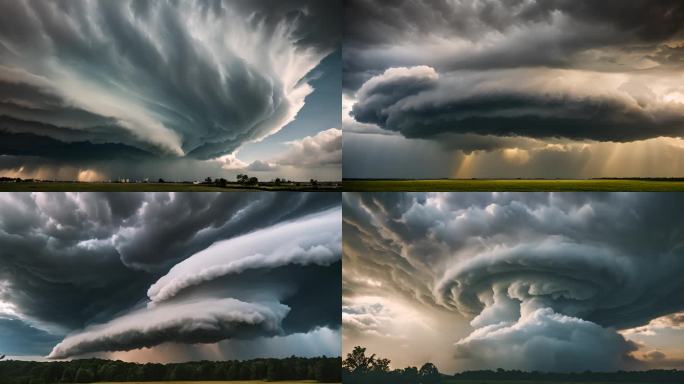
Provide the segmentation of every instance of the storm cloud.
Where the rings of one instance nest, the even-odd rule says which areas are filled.
[[[684,133],[684,111],[679,104],[666,103],[642,82],[626,82],[622,76],[611,78],[606,75],[578,75],[566,70],[513,70],[489,71],[485,74],[469,75],[464,74],[439,76],[432,68],[423,66],[408,68],[393,68],[368,80],[357,92],[357,100],[352,109],[352,115],[358,122],[374,124],[382,128],[402,133],[405,137],[442,139],[439,135],[455,134],[469,145],[464,133],[498,137],[559,138],[575,140],[626,142],[666,136],[679,137]],[[592,89],[592,82],[608,83],[609,89]],[[519,83],[518,78],[526,78],[526,83]]]
[[[0,195],[0,242],[5,250],[0,253],[0,317],[17,337],[35,338],[38,346],[31,350],[56,358],[117,351],[130,351],[171,343],[217,343],[238,339],[247,342],[259,338],[259,345],[267,344],[269,338],[293,336],[292,342],[311,333],[313,338],[339,330],[341,236],[339,194],[277,193],[203,194],[161,193],[119,194],[63,193],[29,194],[18,193]],[[3,346],[9,355],[27,353],[11,343]],[[293,351],[307,355],[307,349],[293,346]],[[147,295],[157,288],[162,296]],[[244,342],[242,349],[251,350]]]
[[[684,92],[682,54],[684,7],[677,1],[634,1],[627,4],[617,1],[544,1],[452,0],[383,2],[362,0],[345,1],[344,47],[343,51],[344,91],[349,103],[344,129],[357,134],[397,133],[411,140],[424,139],[435,143],[458,156],[478,151],[476,158],[483,159],[491,152],[519,149],[524,150],[532,163],[555,145],[585,145],[590,155],[601,151],[600,144],[611,143],[615,152],[626,144],[657,139],[660,150],[670,150],[670,137],[680,144],[684,128]],[[561,164],[552,176],[586,177],[570,164]],[[622,176],[622,170],[603,172],[606,161],[592,165],[592,176]],[[533,178],[548,175],[530,171],[531,166],[507,172],[503,177],[516,177],[531,173]],[[436,164],[442,177],[454,177],[444,165]],[[566,151],[563,163],[571,163],[577,155]],[[344,177],[360,177],[350,164]],[[474,177],[502,177],[481,170]],[[667,175],[680,175],[674,170],[666,170]],[[348,162],[363,169],[353,158]],[[380,170],[371,177],[384,177]],[[391,140],[386,138],[385,145],[391,147]],[[384,158],[374,162],[396,160]]]
[[[396,333],[396,325],[372,311],[360,310],[373,304],[418,305],[429,313],[439,312],[439,324],[433,326],[453,335],[451,354],[457,358],[449,366],[559,371],[638,369],[645,366],[643,345],[626,337],[631,331],[659,319],[676,319],[684,304],[678,294],[684,287],[679,277],[684,270],[681,221],[671,210],[684,204],[684,200],[675,194],[546,194],[472,193],[390,194],[344,194],[344,283],[345,325],[353,328],[347,335],[357,332],[368,335],[367,326],[377,334],[377,320]],[[410,326],[405,325],[403,337],[411,340]]]
[[[0,155],[35,156],[88,167],[103,159],[149,161],[168,159],[208,160],[231,154],[244,145],[272,135],[294,120],[313,91],[311,73],[323,59],[339,47],[340,25],[335,20],[341,3],[337,1],[203,1],[179,2],[162,0],[147,2],[132,0],[104,3],[86,0],[48,2],[24,0],[5,4],[0,19],[0,91]]]

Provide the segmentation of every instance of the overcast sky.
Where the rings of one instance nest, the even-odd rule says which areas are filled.
[[[19,359],[66,359],[91,356],[142,362],[239,359],[266,357],[340,355],[341,257],[341,210],[339,193],[129,193],[109,194],[87,193],[2,193],[0,197],[0,352]]]
[[[266,180],[279,176],[295,179],[339,179],[341,175],[341,106],[340,1],[286,0],[175,1],[167,0],[127,0],[108,2],[89,0],[21,0],[4,3],[0,23],[0,176],[93,180],[127,177],[139,178],[202,179],[207,176],[233,177],[236,173],[249,173]]]
[[[356,345],[366,346],[369,352],[391,359],[393,368],[419,366],[430,360],[443,372],[498,368],[547,371],[597,371],[684,368],[684,242],[684,228],[680,213],[684,207],[684,197],[678,194],[616,193],[365,193],[345,193],[343,197],[343,353],[348,353]]]
[[[684,72],[684,3],[676,0],[595,1],[591,0],[470,0],[398,1],[352,0],[344,1],[343,83],[344,177],[553,177],[642,176],[683,176],[684,170]]]

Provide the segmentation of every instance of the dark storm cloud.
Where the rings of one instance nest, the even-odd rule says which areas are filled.
[[[0,196],[0,313],[9,305],[11,315],[47,330],[54,336],[71,332],[75,335],[94,332],[108,324],[112,337],[109,346],[86,340],[65,352],[54,352],[60,356],[107,350],[124,350],[171,341],[214,342],[228,337],[245,338],[310,331],[319,327],[338,328],[340,319],[331,318],[333,304],[339,306],[339,281],[341,249],[340,237],[318,225],[315,238],[306,237],[306,218],[339,207],[339,194],[279,193],[193,194],[143,193],[111,194],[79,193],[18,194]],[[146,290],[174,265],[206,249],[214,249],[223,241],[229,241],[227,247],[219,250],[217,264],[224,254],[236,263],[251,263],[244,277],[241,268],[232,272],[231,277],[207,284],[192,284],[195,289],[156,305],[154,311],[144,308]],[[259,262],[259,255],[240,253],[231,244],[241,241],[252,248],[241,239],[272,227],[291,229],[293,225],[301,230],[280,245],[291,253],[274,253]],[[140,324],[139,317],[161,318],[164,313],[185,313],[173,324],[160,324],[148,333],[138,329],[115,330],[133,324]],[[210,318],[220,330],[204,333],[199,325]],[[210,314],[202,314],[199,303],[217,310]],[[271,244],[261,238],[260,245]],[[236,292],[251,292],[247,297]],[[318,284],[326,289],[313,289]]]
[[[3,132],[32,134],[74,145],[51,151],[40,145],[14,141],[13,151],[3,147],[2,154],[23,153],[50,158],[64,158],[64,151],[78,151],[73,156],[86,160],[99,157],[87,147],[121,145],[142,151],[153,157],[188,157],[206,159],[230,153],[245,143],[270,135],[292,120],[312,90],[306,76],[339,42],[340,26],[335,23],[340,1],[195,1],[191,2],[159,1],[118,1],[114,2],[62,1],[48,2],[25,0],[4,4],[0,23],[0,113],[3,117]]]
[[[157,195],[147,203],[145,210],[139,213],[138,222],[132,225],[136,230],[133,236],[121,235],[115,242],[117,248],[126,264],[143,268],[167,265],[207,247],[217,240],[242,234],[280,222],[293,219],[338,205],[339,194],[306,194],[285,192],[275,194],[265,193],[225,194],[219,193],[208,199],[205,194],[185,194],[180,198],[172,198],[166,195]]]
[[[385,2],[354,0],[345,3],[344,85],[346,92],[354,97],[353,116],[357,122],[371,124],[400,133],[408,138],[428,138],[465,151],[507,148],[511,143],[491,141],[484,143],[464,135],[628,142],[660,137],[682,137],[684,117],[680,96],[682,89],[678,75],[684,68],[679,58],[684,34],[684,6],[678,1],[637,1],[626,3],[618,1],[500,1],[478,0],[459,2],[446,0]]]
[[[684,111],[658,104],[657,98],[643,85],[626,83],[614,94],[605,95],[577,94],[563,88],[559,83],[555,93],[544,90],[539,91],[515,84],[510,85],[497,80],[506,77],[527,76],[541,87],[551,86],[553,78],[538,78],[526,72],[497,72],[476,76],[470,75],[441,77],[430,67],[423,66],[410,68],[393,68],[378,76],[372,78],[359,89],[356,102],[352,109],[352,115],[357,122],[375,124],[387,130],[396,131],[409,138],[434,138],[442,134],[475,134],[485,136],[520,136],[532,138],[563,138],[575,140],[585,140],[627,142],[664,136],[679,137],[684,133]],[[481,147],[484,143],[477,144],[465,139],[465,146]]]
[[[681,220],[671,209],[683,206],[684,200],[675,194],[521,194],[497,193],[417,194],[346,194],[344,198],[345,263],[344,294],[350,304],[355,296],[373,296],[374,286],[381,285],[384,291],[395,292],[405,300],[458,313],[471,319],[472,333],[456,342],[456,356],[480,367],[555,370],[607,369],[639,366],[630,354],[638,347],[613,330],[643,325],[656,318],[683,310],[684,300],[677,293],[684,289],[684,284],[679,277],[684,270]]]
[[[520,1],[474,0],[456,2],[448,0],[424,1],[403,0],[399,1],[350,0],[345,2],[344,42],[350,66],[355,66],[354,61],[358,59],[365,61],[364,51],[396,45],[411,39],[422,40],[430,37],[457,38],[466,40],[476,44],[488,33],[515,35],[517,29],[531,28],[535,26],[552,27],[557,21],[553,18],[563,18],[561,26],[583,26],[579,28],[564,30],[550,36],[527,36],[520,38],[513,36],[510,41],[517,44],[507,47],[497,46],[485,48],[480,54],[473,52],[473,56],[453,57],[443,65],[453,68],[505,68],[534,65],[568,65],[578,51],[594,48],[633,45],[633,49],[644,48],[642,44],[659,43],[667,39],[681,37],[684,30],[681,21],[684,17],[684,6],[676,0],[648,1],[640,0],[627,3],[616,0],[599,2],[562,0],[554,1]],[[536,43],[525,47],[525,43]]]
[[[339,301],[333,295],[338,294],[341,251],[341,212],[340,207],[215,243],[177,264],[148,289],[150,301],[146,308],[135,310],[104,323],[86,328],[68,336],[50,352],[50,358],[63,358],[88,352],[129,350],[145,346],[149,347],[170,341],[179,341],[189,343],[212,343],[228,338],[245,338],[310,331],[320,327],[339,327]],[[324,278],[328,283],[317,286]]]

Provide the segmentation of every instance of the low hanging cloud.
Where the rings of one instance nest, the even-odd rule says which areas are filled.
[[[479,74],[466,73],[438,74],[432,67],[421,66],[408,68],[392,68],[370,79],[358,90],[351,114],[358,122],[372,124],[391,131],[396,131],[409,138],[429,138],[440,140],[448,135],[456,135],[450,142],[461,140],[465,146],[479,147],[467,139],[469,135],[511,138],[558,139],[627,142],[664,136],[679,137],[684,133],[684,110],[679,103],[666,101],[670,80],[642,78],[626,80],[624,76],[567,70],[525,69],[490,71]],[[481,149],[492,148],[491,141],[479,144]],[[501,139],[494,148],[513,144]],[[600,88],[592,87],[596,84],[601,84]],[[524,83],[516,80],[526,78]]]
[[[128,350],[154,346],[164,342],[205,343],[213,343],[227,338],[240,337],[251,337],[278,334],[279,324],[290,309],[282,305],[272,305],[273,309],[263,305],[243,302],[232,299],[198,301],[191,303],[181,303],[133,312],[114,319],[108,323],[98,326],[89,327],[81,332],[68,336],[53,348],[47,358],[54,359],[62,359],[91,352]]]
[[[248,164],[243,163],[233,155],[224,156],[221,160],[224,161],[223,169],[228,169],[241,170],[255,172],[268,172],[282,170],[283,167],[293,167],[305,169],[310,168],[325,168],[340,169],[342,162],[342,130],[335,128],[331,128],[320,132],[312,136],[307,136],[301,139],[285,142],[286,149],[278,155],[267,160],[256,160]]]
[[[542,308],[524,316],[515,323],[499,323],[480,328],[456,343],[456,358],[472,359],[477,365],[487,365],[497,361],[497,366],[506,369],[558,371],[582,371],[586,370],[603,371],[631,365],[634,366],[634,359],[629,357],[629,353],[637,350],[637,345],[624,339],[621,335],[594,323],[556,313],[549,308]]]
[[[578,170],[572,164],[603,150],[610,144],[610,152],[633,152],[624,144],[658,140],[657,153],[671,150],[670,139],[680,140],[684,135],[684,84],[681,79],[684,30],[680,21],[684,14],[684,7],[677,0],[624,2],[616,1],[521,1],[469,0],[405,1],[382,5],[368,0],[345,1],[343,88],[350,107],[343,129],[359,134],[376,135],[384,131],[389,137],[372,139],[387,151],[394,150],[397,142],[388,135],[400,135],[418,145],[418,139],[435,143],[455,156],[456,167],[435,163],[437,177],[464,177],[454,173],[480,162],[488,163],[492,152],[500,154],[507,150],[533,150],[527,153],[530,164],[549,164],[545,158],[559,145],[587,146],[586,154],[565,153],[558,156],[560,165],[549,171],[537,170],[534,165],[523,165],[508,171],[475,170],[472,177],[570,177],[633,176],[625,166],[621,170],[608,160],[601,160]],[[679,176],[679,168],[662,171],[672,161],[658,160],[656,170],[639,173],[646,176]],[[349,159],[349,169],[363,169],[363,160]],[[508,165],[516,163],[503,158],[491,163],[493,169],[500,163]],[[399,172],[394,177],[413,177],[413,171]],[[386,177],[381,170],[369,173],[369,177]],[[646,154],[638,154],[643,165],[649,161]],[[459,159],[476,151],[475,158]],[[653,152],[644,144],[644,153]]]
[[[312,91],[308,75],[339,43],[339,26],[331,21],[337,13],[336,5],[302,0],[282,1],[190,1],[181,3],[163,0],[146,2],[131,0],[102,3],[94,1],[52,2],[21,0],[6,5],[0,19],[4,27],[0,28],[0,139],[0,150],[3,155],[36,156],[72,161],[117,158],[138,160],[164,158],[210,159],[231,153],[244,144],[271,135],[293,120]]]
[[[340,326],[341,220],[340,195],[336,193],[254,193],[241,194],[147,193],[0,193],[0,243],[7,252],[0,252],[0,317],[13,320],[0,326],[17,333],[7,340],[38,340],[30,349],[32,354],[44,354],[56,359],[82,355],[99,356],[106,351],[127,351],[139,348],[152,348],[165,343],[211,343],[241,339],[241,348],[251,351],[249,341],[259,337],[258,345],[266,345],[272,337],[279,336],[296,343],[297,338],[337,332]],[[18,343],[9,343],[5,353],[20,354],[27,350]],[[164,297],[146,296],[153,286],[162,289]],[[307,353],[307,347],[296,347],[298,353]],[[176,352],[174,359],[183,358]]]
[[[469,320],[471,333],[454,340],[455,355],[466,367],[564,371],[627,369],[640,369],[646,364],[635,357],[636,349],[647,348],[627,339],[629,330],[680,312],[684,307],[684,302],[677,293],[684,288],[680,275],[684,271],[681,221],[671,210],[684,204],[680,197],[655,194],[613,194],[408,193],[404,194],[349,194],[344,196],[345,224],[345,305],[352,307],[356,300],[369,300],[381,285],[386,300],[409,302]],[[455,322],[449,321],[440,326],[445,329]]]

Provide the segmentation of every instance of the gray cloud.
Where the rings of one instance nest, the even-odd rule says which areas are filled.
[[[599,4],[591,1],[516,1],[476,0],[462,1],[440,0],[428,2],[405,0],[407,1],[382,2],[366,0],[345,1],[345,85],[357,88],[361,80],[390,66],[416,65],[416,61],[421,60],[423,64],[436,65],[441,69],[482,69],[533,66],[556,66],[565,67],[580,64],[581,53],[591,49],[613,47],[630,50],[643,50],[646,46],[681,37],[684,30],[679,22],[684,16],[684,7],[676,1],[668,0],[653,2],[642,0],[625,3],[618,1],[606,1]],[[397,50],[391,54],[382,51],[388,47],[420,42],[431,43],[437,39],[461,40],[472,47],[466,55],[444,57],[424,46],[417,44],[415,52]],[[487,44],[481,43],[489,37],[493,39]]]
[[[248,171],[259,172],[263,172],[272,171],[278,169],[278,167],[269,163],[265,161],[257,160],[254,161],[244,168],[244,169]]]
[[[144,308],[147,290],[173,266],[206,249],[219,250],[211,244],[244,244],[252,235],[273,227],[303,227],[302,220],[339,207],[339,193],[251,193],[237,194],[129,193],[125,194],[65,193],[7,193],[0,196],[0,299],[0,317],[9,316],[37,329],[45,330],[53,340],[71,332],[55,357],[98,351],[130,349],[160,344],[169,341],[206,343],[228,338],[242,338],[310,332],[318,328],[339,329],[340,237],[319,243],[300,234],[294,234],[284,242],[291,245],[286,253],[270,252],[263,256],[233,252],[222,247],[218,254],[247,267],[233,270],[228,277],[194,284],[153,309]],[[175,311],[165,306],[187,310],[187,316],[172,324],[159,320],[149,334],[135,327],[141,323],[134,320]],[[264,315],[263,320],[251,322],[243,316],[252,306],[270,308],[276,316],[254,309]],[[206,308],[218,308],[216,313],[204,314],[196,308],[203,302]],[[239,301],[245,304],[220,306],[224,299]],[[27,327],[15,337],[33,337]],[[272,244],[260,239],[259,245]],[[217,266],[227,263],[217,259]]]
[[[377,296],[377,285],[395,299],[469,318],[472,334],[455,339],[456,354],[468,367],[561,370],[638,368],[642,364],[631,355],[638,346],[615,331],[648,324],[651,320],[681,311],[684,303],[676,293],[684,288],[678,276],[683,272],[680,219],[671,211],[684,203],[677,195],[648,194],[448,193],[344,194],[344,286],[345,304],[351,306],[356,298]]]
[[[636,81],[623,83],[613,92],[595,93],[575,90],[581,79],[568,82],[562,80],[562,76],[572,76],[561,72],[517,70],[500,72],[490,71],[483,74],[440,75],[430,67],[422,66],[409,68],[392,68],[366,82],[357,92],[351,115],[359,122],[375,124],[387,130],[396,131],[409,138],[430,138],[438,140],[445,134],[456,135],[448,144],[457,147],[460,138],[465,149],[492,149],[509,143],[504,140],[474,141],[463,135],[471,134],[494,137],[557,138],[580,140],[626,142],[666,136],[679,137],[684,133],[684,112],[675,106],[662,104],[646,84]],[[523,84],[513,81],[521,76],[529,81]]]
[[[200,301],[163,306],[149,310],[137,311],[118,317],[106,324],[87,328],[81,332],[67,337],[53,348],[47,358],[60,359],[91,352],[128,350],[157,345],[163,342],[210,343],[233,337],[251,337],[277,334],[279,330],[279,323],[289,310],[286,306],[278,305],[271,308],[257,304],[247,303],[232,299]]]
[[[147,3],[132,0],[109,3],[23,0],[7,4],[1,17],[3,26],[22,25],[16,28],[0,28],[0,135],[3,142],[11,140],[12,145],[0,149],[5,154],[92,160],[116,154],[158,158],[181,157],[208,159],[230,153],[245,143],[273,134],[294,118],[311,90],[306,74],[339,44],[339,28],[334,21],[340,2],[283,1],[193,2],[156,1]]]
[[[684,68],[680,62],[681,39],[684,34],[680,21],[684,16],[684,7],[677,1],[635,1],[627,4],[617,1],[519,1],[471,0],[405,1],[385,2],[353,0],[345,3],[344,50],[344,90],[354,104],[350,111],[354,121],[345,124],[350,130],[362,133],[356,128],[363,124],[398,133],[410,139],[430,139],[453,151],[493,151],[508,148],[543,148],[547,141],[632,142],[662,137],[681,138],[684,124],[679,74]],[[440,176],[453,176],[443,172]]]

